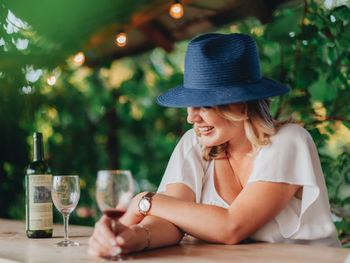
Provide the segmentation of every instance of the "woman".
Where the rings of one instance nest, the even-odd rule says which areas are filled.
[[[184,232],[206,241],[225,244],[235,244],[249,237],[254,240],[272,242],[313,244],[328,246],[341,246],[331,217],[327,192],[316,148],[310,135],[303,128],[291,123],[285,123],[274,121],[269,112],[269,97],[285,94],[290,90],[283,85],[261,76],[258,56],[255,42],[250,36],[242,34],[205,34],[191,41],[186,52],[185,64],[184,85],[168,91],[158,97],[157,101],[160,105],[175,107],[187,107],[188,116],[187,121],[194,125],[194,129],[189,130],[179,142],[172,155],[157,194],[149,192],[137,195],[123,218],[112,227],[112,220],[104,217],[97,223],[89,244],[89,255],[105,257],[175,244],[181,240]]]

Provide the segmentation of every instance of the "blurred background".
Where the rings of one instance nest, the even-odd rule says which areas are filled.
[[[233,33],[237,32],[251,34],[257,42],[263,75],[288,85],[293,91],[287,95],[273,99],[272,115],[279,120],[293,116],[299,124],[310,132],[318,148],[327,185],[335,223],[344,247],[350,247],[350,101],[350,16],[349,1],[335,0],[316,1],[258,0],[185,0],[181,1],[149,0],[130,1],[126,0],[25,1],[9,0],[0,0],[0,217],[23,220],[25,216],[24,176],[26,167],[32,158],[33,132],[38,131],[44,134],[45,156],[54,174],[79,174],[81,181],[81,200],[70,218],[73,224],[93,225],[100,215],[95,202],[95,184],[97,169],[128,169],[132,171],[137,191],[156,190],[173,149],[181,136],[190,127],[186,122],[186,109],[163,108],[155,103],[155,98],[162,92],[182,83],[185,51],[189,41],[199,34],[207,32]],[[61,222],[61,217],[55,209],[55,222]],[[170,12],[172,4],[178,5]]]

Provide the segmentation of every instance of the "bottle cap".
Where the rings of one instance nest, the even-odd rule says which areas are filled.
[[[35,139],[42,139],[43,137],[42,133],[38,132],[34,132],[33,137]]]

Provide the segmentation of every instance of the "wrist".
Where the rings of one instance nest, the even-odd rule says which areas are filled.
[[[138,248],[137,246],[137,251],[140,251],[149,249],[151,244],[151,234],[149,228],[145,226],[142,224],[138,224],[133,226],[134,231],[135,231],[140,238],[138,239],[139,241]]]
[[[156,193],[150,192],[145,192],[138,195],[138,210],[141,215],[146,216],[149,212],[151,210],[153,198],[155,194]]]

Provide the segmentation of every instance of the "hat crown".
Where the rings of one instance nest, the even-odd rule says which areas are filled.
[[[190,42],[186,53],[185,62],[184,87],[192,89],[210,89],[220,87],[224,87],[241,84],[253,83],[262,79],[259,62],[256,44],[252,37],[248,35],[235,33],[228,35],[211,33],[203,35],[196,38]]]
[[[223,34],[212,33],[199,36],[190,42],[186,52],[185,61],[184,84],[161,94],[156,101],[161,105],[173,107],[198,107],[236,103],[266,98],[284,94],[290,91],[288,87],[273,80],[261,76],[258,54],[256,44],[251,36],[243,34]]]

